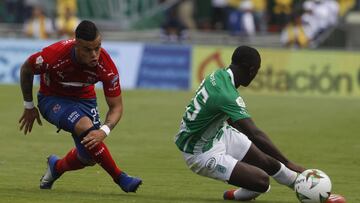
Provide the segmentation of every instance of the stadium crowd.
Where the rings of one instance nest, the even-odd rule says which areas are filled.
[[[159,5],[168,3],[169,7],[164,7],[162,22],[158,23],[161,29],[161,36],[164,41],[172,41],[177,42],[189,38],[188,30],[197,30],[215,32],[224,32],[236,36],[245,36],[264,35],[268,33],[282,33],[281,37],[281,41],[284,46],[308,47],[311,43],[328,30],[333,28],[341,18],[345,16],[348,11],[360,8],[360,0],[156,0],[157,4]],[[79,18],[84,18],[81,14],[77,16],[79,4],[80,0],[53,0],[49,1],[41,0],[5,0],[0,2],[0,22],[5,22],[23,24],[23,34],[27,37],[44,39],[49,38],[65,38],[73,36],[73,31],[79,22]],[[81,2],[91,3],[91,0],[81,0]],[[143,1],[136,1],[140,3]]]

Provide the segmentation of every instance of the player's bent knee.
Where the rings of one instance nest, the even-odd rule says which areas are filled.
[[[94,127],[92,122],[89,117],[85,116],[83,116],[83,117],[79,119],[79,121],[75,124],[74,131],[76,135],[80,135],[82,134],[86,131],[92,128],[93,127]],[[89,131],[85,134],[89,134],[87,133],[91,131]]]

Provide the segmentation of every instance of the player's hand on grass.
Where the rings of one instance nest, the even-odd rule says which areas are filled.
[[[296,172],[301,173],[306,170],[306,169],[301,166],[298,165],[292,162],[288,162],[286,165],[286,167]]]
[[[91,149],[93,148],[105,139],[106,135],[104,131],[100,130],[92,130],[94,131],[90,131],[88,135],[84,137],[82,141],[81,142],[86,148]]]
[[[24,110],[23,114],[19,120],[20,126],[20,131],[22,131],[23,129],[25,136],[28,132],[30,133],[32,129],[33,125],[33,124],[36,118],[38,124],[41,125],[43,125],[42,124],[39,113],[38,109],[35,107],[31,109],[24,109]]]

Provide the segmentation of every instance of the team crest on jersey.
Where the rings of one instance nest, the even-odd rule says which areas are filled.
[[[41,55],[37,57],[36,60],[35,64],[38,65],[42,65],[42,64],[44,61],[42,56]]]
[[[245,103],[241,97],[240,96],[236,99],[236,103],[241,107],[245,108],[246,107]]]
[[[61,105],[60,104],[56,104],[55,107],[54,105],[52,109],[54,113],[56,113],[61,109]]]

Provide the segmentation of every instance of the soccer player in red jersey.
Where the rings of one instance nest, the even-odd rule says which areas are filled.
[[[55,181],[66,171],[77,170],[98,163],[125,192],[135,192],[142,182],[139,178],[129,176],[116,165],[108,149],[103,141],[118,122],[122,116],[123,108],[118,70],[109,55],[101,46],[101,36],[95,24],[85,20],[78,25],[75,32],[75,39],[60,41],[45,48],[41,51],[30,56],[21,67],[20,77],[25,109],[19,121],[21,130],[26,134],[31,132],[35,119],[41,125],[39,111],[44,118],[58,128],[71,133],[76,146],[69,151],[67,155],[60,159],[54,155],[48,156],[48,168],[40,182],[40,189],[50,189]],[[104,124],[100,124],[99,116],[94,88],[94,83],[102,82],[108,110]],[[32,91],[34,74],[40,74],[40,89],[38,93],[38,106],[34,107]]]

